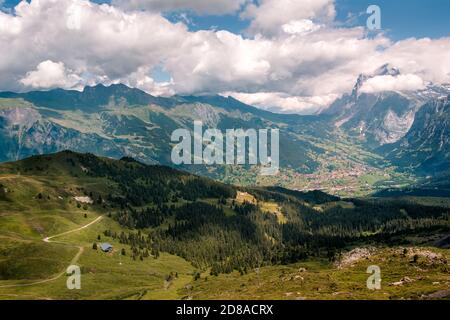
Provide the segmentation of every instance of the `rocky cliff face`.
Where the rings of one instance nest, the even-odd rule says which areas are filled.
[[[424,105],[416,114],[414,123],[408,133],[404,137],[394,144],[388,145],[379,150],[386,154],[388,159],[403,169],[412,169],[425,174],[437,174],[447,171],[450,167],[450,106],[449,97],[433,100]]]

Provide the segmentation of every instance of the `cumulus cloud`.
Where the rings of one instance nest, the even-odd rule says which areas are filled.
[[[126,78],[122,80],[118,80],[115,82],[120,82],[127,85],[131,87],[137,88],[155,96],[162,96],[167,97],[175,95],[176,93],[173,89],[174,84],[172,78],[170,81],[158,82],[153,79],[150,75],[151,70],[144,68],[138,68],[140,69]]]
[[[26,79],[29,72],[37,71],[36,66],[46,60],[62,62],[67,69],[71,70],[71,74],[79,76],[85,84],[94,84],[98,82],[112,83],[117,80],[122,80],[135,73],[139,68],[156,66],[164,59],[175,53],[176,46],[190,35],[184,23],[173,24],[158,14],[142,12],[128,14],[109,5],[99,5],[83,0],[34,0],[29,3],[23,1],[16,7],[14,16],[0,12],[0,47],[9,49],[0,51],[0,89],[22,90],[32,82],[19,80]]]
[[[35,70],[27,73],[26,77],[20,80],[21,83],[28,87],[43,89],[55,88],[56,87],[67,88],[71,88],[75,86],[79,83],[80,79],[79,77],[73,74],[67,74],[64,64],[61,62],[56,63],[52,61],[48,60],[40,63]]]
[[[249,39],[224,31],[214,32],[198,32],[185,40],[179,48],[178,53],[166,61],[166,68],[173,76],[177,92],[187,93],[191,92],[208,93],[231,91],[252,93],[263,92],[282,92],[299,96],[325,95],[350,90],[362,68],[370,67],[370,63],[364,64],[365,57],[372,55],[378,46],[382,46],[388,43],[384,38],[370,40],[362,38],[363,29],[346,30],[324,29],[309,35],[295,35],[274,39],[263,38]],[[189,55],[182,54],[189,51]]]
[[[378,76],[368,79],[361,88],[360,91],[366,93],[374,93],[386,91],[411,91],[423,89],[425,88],[426,84],[419,76],[411,74],[402,75],[394,76],[388,75]]]
[[[289,23],[282,25],[282,29],[285,33],[292,34],[304,34],[312,32],[317,30],[321,28],[321,26],[313,23],[314,22],[308,19],[303,19],[301,20],[294,20],[289,22]]]
[[[211,14],[216,15],[233,13],[239,10],[248,0],[113,0],[112,4],[127,10],[147,10],[157,12],[161,12],[181,10],[191,10],[198,14]]]
[[[380,57],[398,68],[404,73],[411,73],[419,76],[426,81],[441,83],[450,83],[450,34],[449,37],[438,39],[431,39],[427,38],[419,39],[412,38],[397,42],[388,47],[386,51]]]
[[[254,34],[262,34],[272,36],[278,34],[283,30],[283,26],[287,25],[306,19],[310,20],[312,19],[320,21],[331,21],[335,15],[334,0],[304,0],[300,1],[296,0],[262,0],[257,4],[249,4],[241,16],[252,20],[249,31]]]
[[[291,96],[284,93],[276,92],[262,92],[250,94],[249,93],[229,92],[221,94],[225,96],[231,96],[245,103],[259,107],[263,109],[276,111],[286,113],[311,114],[316,112],[325,106],[330,104],[337,99],[339,95],[332,94],[324,96],[303,97],[297,96]]]
[[[58,86],[78,88],[83,85],[106,84],[121,82],[156,95],[187,94],[216,94],[222,92],[234,92],[245,101],[266,108],[274,108],[288,112],[307,112],[327,106],[332,98],[351,90],[358,75],[372,71],[385,63],[390,63],[411,77],[397,81],[390,87],[403,88],[419,84],[410,76],[417,76],[425,82],[450,83],[450,38],[436,39],[409,39],[394,43],[382,33],[369,39],[363,27],[339,28],[333,27],[334,9],[333,0],[261,0],[258,5],[247,4],[244,15],[252,20],[249,32],[254,32],[254,37],[246,37],[226,31],[203,30],[191,32],[183,22],[172,23],[155,10],[142,11],[125,9],[105,4],[100,5],[84,0],[33,0],[29,3],[23,0],[15,9],[15,15],[0,12],[0,47],[8,50],[0,50],[0,89],[17,91]],[[159,65],[172,76],[170,81],[157,82],[150,74]],[[217,1],[197,1],[197,5],[213,3]],[[175,4],[179,2],[166,1]]]

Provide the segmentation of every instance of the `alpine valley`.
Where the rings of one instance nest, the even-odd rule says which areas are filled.
[[[0,92],[0,161],[19,160],[33,155],[53,153],[67,149],[120,159],[125,156],[150,164],[172,165],[170,156],[173,145],[170,140],[172,132],[179,128],[193,129],[194,120],[203,121],[205,128],[230,129],[255,129],[280,128],[280,174],[274,177],[261,176],[257,167],[222,166],[210,167],[198,165],[179,168],[224,182],[246,186],[280,186],[301,191],[320,190],[339,195],[365,195],[386,189],[429,184],[427,178],[444,176],[449,167],[448,146],[449,86],[435,86],[431,84],[422,91],[365,93],[359,91],[370,77],[385,75],[400,76],[400,71],[386,64],[373,75],[360,75],[353,91],[339,99],[320,114],[307,116],[276,114],[244,104],[231,97],[215,96],[176,96],[169,98],[154,97],[142,91],[121,85],[87,87],[81,92],[58,89],[49,91],[20,93]]]
[[[83,91],[53,90],[22,93],[0,92],[0,299],[370,299],[443,299],[450,297],[450,215],[449,110],[450,86],[429,84],[417,92],[369,92],[363,89],[366,82],[378,75],[401,76],[399,69],[385,64],[373,74],[359,76],[353,90],[319,113],[307,116],[270,113],[224,96],[192,96],[156,97],[124,85],[86,87]],[[192,130],[196,120],[201,120],[206,128],[231,129],[255,129],[278,128],[280,133],[280,174],[262,177],[258,166],[172,166],[172,131],[181,128]],[[80,266],[82,290],[68,290],[66,270],[69,265]],[[368,290],[369,266],[379,266],[382,271],[382,287],[378,290]]]

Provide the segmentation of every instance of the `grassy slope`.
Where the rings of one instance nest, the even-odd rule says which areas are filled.
[[[120,232],[123,228],[106,216],[102,220],[86,229],[53,239],[55,243],[44,243],[43,238],[78,228],[109,212],[99,206],[87,206],[86,210],[78,207],[72,197],[83,194],[79,188],[85,185],[100,191],[115,187],[109,182],[101,179],[79,178],[58,174],[68,169],[64,167],[52,169],[55,175],[47,177],[31,173],[25,174],[10,174],[11,165],[0,167],[0,183],[8,188],[7,201],[0,201],[0,268],[3,277],[0,281],[0,299],[177,299],[190,297],[197,299],[359,299],[417,298],[437,291],[450,289],[450,275],[447,264],[429,265],[425,262],[410,263],[411,258],[403,256],[393,249],[380,249],[374,256],[360,261],[355,265],[338,269],[327,261],[318,259],[288,266],[263,267],[258,275],[253,271],[243,277],[236,273],[211,278],[206,270],[199,281],[192,281],[193,266],[179,257],[163,254],[157,260],[150,258],[143,261],[134,261],[128,256],[122,257],[118,254],[122,248],[130,249],[102,235],[101,240],[110,242],[115,246],[112,255],[92,250],[92,243],[107,229]],[[85,249],[77,263],[82,267],[82,290],[69,291],[66,287],[66,276],[50,282],[26,287],[1,288],[6,285],[25,284],[54,277],[64,271],[78,251],[79,245]],[[382,271],[383,287],[380,291],[369,291],[366,287],[366,267],[374,264],[379,265]],[[414,281],[401,286],[388,285],[401,280],[406,275]],[[168,283],[164,280],[170,272],[177,272],[180,277]],[[429,249],[442,254],[449,262],[450,256],[448,250]],[[43,199],[35,198],[38,193],[43,193]],[[299,268],[305,268],[306,272],[299,272]],[[426,199],[432,202],[437,199]]]
[[[129,256],[121,257],[119,253],[122,247],[129,251],[129,246],[121,246],[110,239],[101,239],[114,244],[114,253],[106,254],[92,249],[93,242],[97,242],[97,236],[107,229],[120,232],[122,228],[107,216],[97,223],[83,230],[53,239],[54,243],[44,243],[43,238],[81,227],[96,219],[99,215],[108,213],[103,209],[98,207],[78,208],[72,196],[83,195],[76,189],[82,185],[93,185],[94,181],[87,179],[76,180],[66,176],[44,178],[40,176],[29,176],[5,174],[0,176],[0,183],[8,188],[8,201],[0,201],[0,267],[2,277],[0,284],[0,299],[36,299],[123,299],[129,297],[137,298],[150,294],[152,298],[160,299],[179,298],[175,290],[192,279],[193,266],[179,257],[163,254],[157,260],[150,258],[143,261],[133,261]],[[78,245],[85,249],[77,264],[82,268],[82,290],[69,291],[66,287],[66,276],[47,283],[15,288],[1,288],[6,285],[27,284],[55,277],[66,269],[78,251]],[[165,277],[171,272],[178,272],[180,277],[169,284],[165,284]],[[35,198],[38,193],[43,193],[43,199]]]

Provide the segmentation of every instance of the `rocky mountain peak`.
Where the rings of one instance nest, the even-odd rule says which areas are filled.
[[[352,91],[353,96],[357,96],[359,92],[359,90],[367,80],[378,76],[391,76],[395,77],[400,75],[401,74],[399,69],[395,67],[388,63],[387,63],[377,68],[373,73],[369,74],[360,74],[354,87],[353,92]]]
[[[384,75],[396,76],[400,75],[400,70],[397,68],[387,63],[377,69],[372,75],[372,77],[377,76],[386,76]]]

